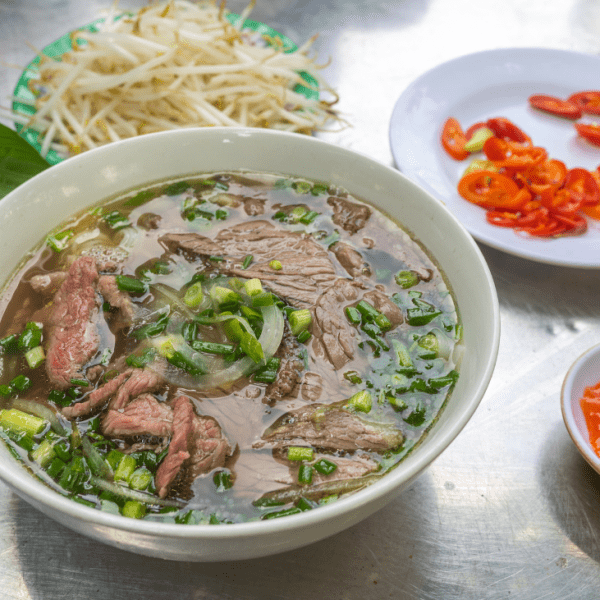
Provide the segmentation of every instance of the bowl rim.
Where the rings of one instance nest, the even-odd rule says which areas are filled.
[[[573,403],[578,403],[584,388],[591,384],[577,383],[588,363],[597,358],[600,360],[600,344],[596,344],[583,352],[570,366],[563,381],[560,400],[562,417],[567,430],[574,444],[590,466],[600,473],[600,457],[594,451],[588,437],[583,434],[578,426]],[[600,381],[600,368],[596,377],[596,381]]]
[[[25,498],[60,513],[64,513],[88,524],[137,534],[158,535],[164,538],[222,540],[255,535],[266,536],[273,533],[292,532],[315,526],[330,520],[345,518],[360,505],[371,504],[388,496],[398,487],[398,479],[411,481],[430,465],[455,439],[471,418],[479,405],[487,388],[496,364],[500,340],[500,312],[496,288],[486,260],[476,242],[459,221],[439,200],[393,167],[386,165],[363,153],[336,145],[315,137],[267,129],[214,127],[173,130],[148,134],[99,147],[63,161],[36,175],[0,200],[0,212],[4,203],[27,193],[45,179],[51,176],[59,177],[62,172],[76,170],[87,163],[98,164],[105,154],[109,155],[120,147],[132,151],[147,144],[159,144],[162,137],[178,137],[182,141],[188,137],[226,137],[283,138],[290,144],[329,151],[342,158],[365,161],[370,167],[403,180],[405,184],[438,205],[447,219],[455,224],[461,232],[464,244],[468,245],[477,259],[484,279],[491,304],[488,308],[491,313],[489,351],[485,367],[480,371],[470,399],[452,426],[436,433],[437,443],[432,447],[422,446],[383,478],[351,495],[343,496],[333,503],[322,506],[317,510],[304,511],[281,519],[261,520],[229,524],[222,527],[200,523],[189,528],[178,524],[132,519],[81,505],[53,490],[33,477],[14,460],[14,466],[22,470],[22,474],[13,469],[8,474],[0,461],[0,477]],[[436,432],[435,427],[427,435],[431,436]]]

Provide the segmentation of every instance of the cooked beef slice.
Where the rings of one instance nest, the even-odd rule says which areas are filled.
[[[164,384],[164,380],[160,374],[150,369],[133,369],[129,368],[93,391],[88,395],[82,401],[62,409],[62,413],[66,418],[71,419],[90,415],[104,408],[110,402],[110,408],[114,410],[122,409],[134,398],[142,394],[156,391]]]
[[[159,437],[169,436],[172,432],[173,411],[166,403],[160,402],[153,396],[148,393],[137,397],[121,411],[110,409],[104,418],[102,424],[102,430],[105,435],[111,437],[128,437],[144,435]]]
[[[351,304],[357,300],[361,287],[360,283],[344,279],[338,279],[333,286],[318,298],[314,311],[314,319],[311,329],[313,336],[312,348],[317,356],[324,357],[331,362],[335,369],[339,369],[354,358],[355,351],[354,330],[343,313],[344,306]]]
[[[158,468],[155,481],[159,497],[166,497],[176,481],[180,479],[193,479],[225,464],[226,457],[232,450],[227,440],[223,436],[218,423],[212,417],[196,415],[191,402],[186,396],[178,396],[172,403],[173,414],[172,429],[172,436],[167,455]],[[187,472],[182,474],[182,469]]]
[[[98,350],[100,339],[96,321],[98,316],[100,303],[96,290],[98,275],[95,260],[89,257],[82,257],[75,260],[69,270],[68,275],[54,297],[52,310],[49,321],[50,327],[49,341],[47,350],[46,369],[50,381],[56,388],[65,389],[71,386],[71,380],[82,376],[81,371],[85,364],[91,360]]]
[[[368,274],[370,272],[370,268],[362,256],[358,251],[348,244],[343,242],[337,242],[328,248],[335,254],[338,261],[351,277],[355,277]]]
[[[134,317],[134,306],[130,296],[119,289],[114,275],[100,275],[98,282],[98,290],[103,297],[103,299],[113,307],[119,310],[121,319],[120,320],[123,325],[130,325]]]
[[[332,405],[314,404],[290,411],[281,417],[265,431],[258,446],[268,443],[277,448],[299,445],[309,445],[315,448],[331,451],[351,451],[360,450],[382,452],[399,446],[404,440],[403,433],[390,424],[369,421],[355,413],[343,408],[341,402]]]
[[[320,454],[316,454],[313,463],[321,459],[325,459],[337,465],[336,470],[332,473],[327,475],[321,474],[314,470],[313,471],[312,485],[317,485],[326,481],[338,481],[358,478],[374,472],[379,469],[378,463],[368,456],[364,455],[341,457]],[[290,465],[290,471],[288,476],[277,480],[279,483],[292,484],[298,482],[298,464]]]
[[[45,296],[54,295],[68,276],[68,272],[64,271],[54,271],[49,273],[34,275],[29,279],[29,283],[34,291]]]
[[[118,389],[110,403],[110,409],[117,410],[124,408],[134,398],[144,393],[154,392],[164,385],[164,378],[157,372],[147,368],[143,369],[133,369],[130,376]]]
[[[268,403],[273,403],[293,395],[302,378],[302,373],[304,369],[304,363],[300,355],[300,345],[296,337],[291,332],[286,324],[282,341],[275,355],[281,360],[276,379],[273,383],[268,385],[265,391],[265,401]]]
[[[332,196],[327,199],[328,204],[333,207],[334,213],[332,219],[335,224],[352,234],[357,232],[364,227],[371,215],[371,210],[368,206],[354,203],[344,198]]]
[[[219,265],[222,273],[245,278],[259,278],[272,292],[297,308],[308,308],[314,305],[319,295],[334,283],[337,278],[335,268],[326,249],[317,242],[308,234],[284,230],[267,221],[259,220],[240,224],[220,231],[214,240],[195,234],[166,234],[160,238],[160,242],[171,251],[194,257],[220,256],[226,260]],[[242,269],[243,259],[249,255],[253,255],[253,261],[249,268]],[[276,271],[268,264],[273,260],[281,261],[282,269]]]
[[[393,328],[403,323],[404,320],[402,311],[384,292],[377,290],[373,290],[364,294],[364,299],[374,306],[377,310],[385,315],[391,323]]]

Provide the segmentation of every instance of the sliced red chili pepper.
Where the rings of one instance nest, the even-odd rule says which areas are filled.
[[[508,227],[513,228],[517,226],[518,214],[514,212],[506,211],[490,210],[486,212],[486,219],[490,224],[502,227]]]
[[[564,183],[567,173],[566,165],[561,161],[554,159],[548,159],[528,168],[524,171],[516,175],[517,179],[523,182],[531,191],[535,195],[546,197],[551,194]]]
[[[467,140],[471,139],[472,136],[475,131],[482,128],[483,127],[487,127],[487,126],[486,122],[477,122],[469,127],[465,132],[465,136]]]
[[[526,169],[544,161],[547,157],[547,153],[545,149],[540,147],[525,146],[520,143],[511,142],[497,137],[491,137],[484,143],[483,150],[487,158],[494,161],[496,166],[511,169]]]
[[[494,133],[499,138],[526,144],[531,144],[531,138],[518,127],[508,119],[501,117],[499,117],[490,119],[485,123]]]
[[[560,223],[566,227],[566,231],[573,235],[579,235],[587,231],[588,225],[586,219],[582,216],[578,214],[575,214],[568,216],[557,214],[553,214],[554,218]]]
[[[580,210],[588,216],[596,220],[600,220],[600,203],[599,205],[593,206],[582,206]]]
[[[493,171],[474,171],[462,177],[458,185],[458,193],[467,200],[482,207],[510,210],[516,210],[531,198],[530,194],[526,195],[519,194],[520,190],[517,184],[508,177]]]
[[[579,105],[574,102],[547,95],[533,95],[529,97],[529,102],[532,107],[550,114],[561,117],[574,120],[579,119],[582,115],[582,110]]]
[[[584,113],[600,115],[600,91],[596,90],[592,90],[588,91],[584,91],[573,94],[567,99],[571,102],[577,104]]]
[[[560,214],[564,216],[574,215],[582,206],[582,201],[581,197],[578,197],[569,190],[564,188],[556,190],[553,196],[547,204],[543,204],[554,214]]]
[[[600,202],[600,189],[594,176],[588,170],[581,168],[575,168],[568,171],[564,182],[564,189],[567,189],[576,199],[580,199],[581,205],[594,206]]]
[[[589,142],[595,145],[600,145],[600,126],[595,124],[588,124],[578,123],[574,125],[579,135],[584,138]]]
[[[468,157],[470,153],[464,149],[464,144],[466,143],[467,139],[459,122],[454,118],[449,118],[444,124],[441,136],[441,141],[444,148],[451,157],[457,160],[462,160]]]

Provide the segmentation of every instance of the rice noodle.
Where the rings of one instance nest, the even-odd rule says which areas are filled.
[[[269,40],[274,45],[269,45],[257,34],[250,35],[240,29],[254,5],[254,1],[243,11],[235,25],[231,24],[222,5],[217,6],[217,0],[205,0],[197,4],[187,0],[171,0],[143,8],[132,16],[112,12],[99,27],[99,32],[79,31],[72,35],[72,50],[57,60],[41,55],[39,75],[28,82],[36,96],[34,116],[12,111],[14,120],[40,133],[43,156],[51,149],[69,148],[69,155],[140,134],[184,127],[211,126],[236,126],[267,127],[310,134],[325,127],[331,121],[341,121],[332,108],[337,100],[335,93],[317,72],[321,67],[308,55],[314,36],[294,52],[286,53],[278,40]],[[293,89],[299,84],[321,94],[321,99],[309,98]],[[308,73],[308,81],[299,74]],[[331,101],[322,100],[324,93]]]

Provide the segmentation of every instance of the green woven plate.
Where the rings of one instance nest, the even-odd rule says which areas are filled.
[[[31,115],[35,114],[35,109],[30,105],[18,100],[34,100],[35,96],[28,86],[29,82],[37,77],[38,73],[39,55],[24,70],[16,85],[14,92],[13,110],[20,113]],[[274,30],[264,23],[247,19],[241,29],[256,32],[271,45],[280,45],[287,54],[297,50],[296,44],[286,36]],[[55,41],[43,48],[42,53],[49,57],[59,57],[72,49],[71,34],[67,33]],[[299,84],[295,85],[295,91],[302,94],[309,99],[318,99],[319,95],[315,89],[318,85],[316,80],[309,74],[305,72],[299,73],[310,87],[306,87]],[[21,135],[26,140],[40,153],[41,145],[38,141],[38,132],[30,129],[23,130],[23,124],[15,124],[15,128]],[[52,149],[46,154],[46,160],[51,164],[55,164],[65,159]],[[85,30],[93,32],[97,31],[104,19],[98,19],[76,31],[81,31]],[[235,25],[241,17],[234,13],[230,13],[226,16],[230,22]]]

